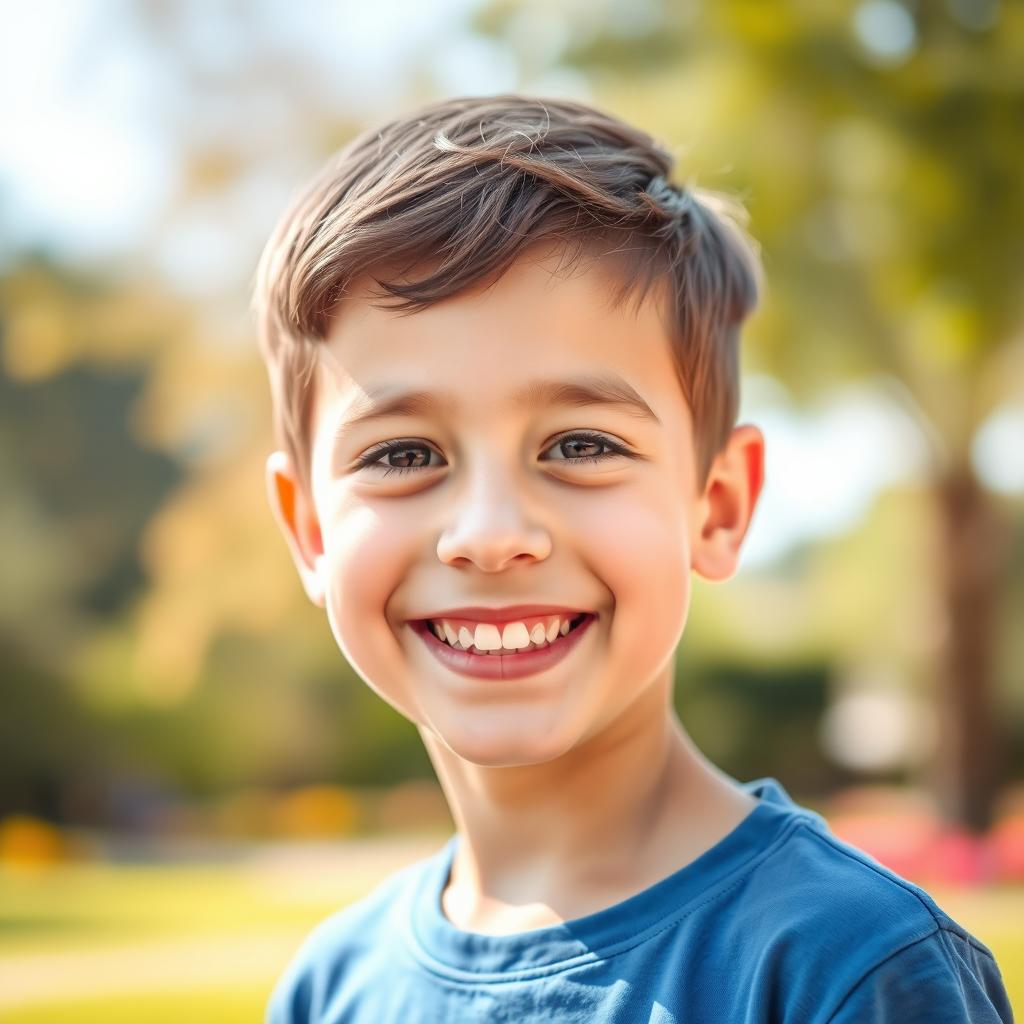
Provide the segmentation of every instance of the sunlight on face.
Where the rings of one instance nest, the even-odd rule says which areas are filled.
[[[539,763],[557,757],[607,728],[639,697],[667,686],[689,603],[691,524],[695,475],[692,426],[658,309],[651,298],[639,308],[610,308],[608,281],[597,264],[557,274],[558,257],[522,258],[490,288],[477,288],[410,315],[373,308],[366,299],[381,295],[365,286],[348,298],[323,351],[314,427],[312,494],[323,535],[327,614],[334,637],[351,665],[381,697],[469,762],[486,765]],[[546,671],[526,678],[499,681],[460,676],[440,663],[408,621],[462,605],[503,606],[525,602],[593,610],[599,617],[569,656]]]

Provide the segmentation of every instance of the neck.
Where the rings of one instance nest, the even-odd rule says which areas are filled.
[[[461,840],[451,873],[445,908],[458,907],[461,921],[479,923],[527,905],[533,910],[519,912],[527,920],[564,920],[623,898],[680,867],[689,845],[694,856],[703,850],[712,831],[717,838],[735,824],[737,808],[749,811],[750,799],[696,750],[671,709],[671,672],[648,688],[614,724],[551,762],[521,766],[480,766],[459,758],[426,728],[419,729],[448,800]]]

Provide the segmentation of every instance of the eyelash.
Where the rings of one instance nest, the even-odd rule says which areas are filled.
[[[434,468],[429,466],[413,467],[394,467],[381,465],[379,460],[391,451],[417,449],[433,451],[428,445],[417,442],[399,440],[384,441],[357,460],[357,467],[384,470],[385,477],[393,473],[402,474]],[[582,456],[553,461],[562,461],[574,465],[585,463],[596,463],[617,456],[635,457],[626,448],[600,434],[585,432],[577,432],[564,435],[547,447],[571,440],[582,440],[588,443],[603,445],[609,451],[595,456]]]

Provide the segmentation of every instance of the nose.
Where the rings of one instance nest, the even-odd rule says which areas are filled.
[[[447,564],[457,565],[470,563],[487,573],[499,572],[518,561],[527,562],[546,559],[552,549],[550,533],[529,515],[523,496],[511,474],[496,468],[492,466],[476,475],[467,484],[467,489],[456,495],[454,513],[449,524],[441,534],[437,547],[438,559]]]

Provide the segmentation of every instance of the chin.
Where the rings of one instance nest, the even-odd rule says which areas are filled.
[[[547,763],[557,759],[571,749],[572,741],[562,736],[549,735],[546,743],[525,729],[519,729],[506,725],[491,730],[468,732],[464,729],[442,731],[432,726],[432,730],[446,748],[462,760],[480,767],[522,767]]]

